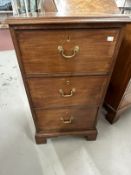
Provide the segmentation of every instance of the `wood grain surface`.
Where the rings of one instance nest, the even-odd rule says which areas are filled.
[[[124,36],[117,59],[116,63],[111,79],[108,90],[106,95],[105,102],[105,106],[108,112],[107,113],[107,120],[111,123],[113,123],[119,119],[121,112],[122,112],[126,109],[131,106],[130,94],[131,92],[130,88],[131,70],[131,24],[127,25],[124,31]],[[128,96],[129,94],[129,98]]]
[[[73,131],[77,130],[77,131],[89,129],[95,129],[94,124],[94,122],[96,115],[98,109],[96,108],[66,108],[62,109],[63,108],[59,109],[41,110],[37,110],[35,111],[37,116],[37,125],[39,129],[39,131],[58,132],[68,131]],[[72,118],[73,116],[72,123],[65,124],[61,118],[62,118],[66,121],[70,120],[71,116]]]
[[[104,0],[55,0],[58,11],[58,14],[67,16],[70,15],[75,15],[73,16],[81,15],[85,16],[86,15],[93,15],[114,14],[118,14],[120,13],[118,9],[114,0],[108,0],[110,1]]]
[[[34,31],[30,30],[21,32],[21,31],[17,33],[17,38],[19,42],[21,53],[22,58],[26,74],[30,74],[53,73],[68,73],[72,72],[77,73],[105,73],[109,72],[111,65],[115,47],[118,37],[119,29],[109,29],[111,30],[97,29],[92,30],[84,29],[80,29],[74,30],[68,29],[66,30],[44,30],[36,30]],[[66,59],[58,52],[58,46],[62,46],[64,50],[64,54],[68,55],[72,55],[75,46],[79,46],[79,51],[74,58]],[[113,37],[113,42],[108,41],[108,37]]]
[[[28,79],[28,82],[32,100],[35,108],[46,108],[57,107],[72,106],[72,107],[77,105],[94,106],[98,106],[100,102],[100,100],[102,96],[103,90],[105,86],[107,81],[107,77],[106,76],[100,77],[95,77],[89,76],[91,77],[73,77],[53,78],[32,78]],[[71,94],[71,90],[75,88],[75,92],[74,92],[72,97],[63,97],[59,92],[60,89],[62,89],[64,94]]]
[[[65,23],[63,22],[70,23],[85,23],[89,22],[91,23],[100,22],[104,23],[105,22],[114,23],[123,22],[125,23],[131,20],[128,16],[124,15],[122,15],[116,5],[115,0],[49,0],[45,0],[45,8],[44,12],[38,13],[32,13],[27,16],[26,15],[22,15],[18,17],[13,17],[6,21],[10,24],[31,24],[56,23]]]

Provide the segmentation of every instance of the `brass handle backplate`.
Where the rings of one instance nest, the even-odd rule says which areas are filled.
[[[67,98],[68,97],[72,97],[76,91],[76,89],[74,87],[70,92],[70,94],[65,94],[63,90],[61,89],[59,89],[59,94],[60,92],[61,96]]]
[[[64,124],[72,124],[72,123],[74,119],[74,117],[72,116],[68,119],[70,120],[66,120],[62,117],[61,116],[60,120],[63,121]]]
[[[64,50],[63,46],[58,46],[58,50],[59,52],[65,59],[69,59],[75,57],[77,53],[78,53],[80,49],[79,46],[75,46],[72,52],[73,52],[72,55],[66,55]]]

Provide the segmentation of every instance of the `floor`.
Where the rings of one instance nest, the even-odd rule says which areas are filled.
[[[14,51],[1,51],[0,54],[0,175],[71,175],[131,175],[131,139],[130,135],[131,129],[131,109],[125,112],[118,122],[114,125],[110,125],[104,118],[103,113],[99,117],[98,125],[97,127],[99,132],[97,140],[92,142],[84,140],[83,138],[75,137],[61,137],[49,139],[47,144],[43,145],[36,145],[34,140],[34,136],[35,130],[23,84]]]

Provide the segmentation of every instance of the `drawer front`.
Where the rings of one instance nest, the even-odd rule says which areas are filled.
[[[61,107],[65,106],[86,105],[98,105],[100,102],[101,97],[103,92],[103,90],[107,81],[107,77],[105,76],[90,76],[88,77],[68,77],[60,78],[62,77],[56,78],[31,78],[27,80],[29,87],[34,107],[36,108]]]
[[[64,131],[82,130],[93,129],[93,128],[95,124],[95,120],[97,112],[97,108],[76,108],[65,108],[63,109],[59,109],[41,110],[36,110],[37,124],[38,129],[42,131],[50,131],[52,130],[61,132]]]
[[[104,73],[110,71],[110,67],[112,62],[112,58],[117,40],[119,31],[118,29],[75,29],[69,30],[29,30],[17,32],[17,36],[21,52],[22,62],[23,62],[26,74],[57,73],[68,73],[72,72],[83,73],[101,72]]]

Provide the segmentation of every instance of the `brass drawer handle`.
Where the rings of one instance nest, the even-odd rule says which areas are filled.
[[[78,53],[80,49],[79,46],[75,46],[73,50],[73,54],[71,55],[66,55],[64,52],[64,48],[62,46],[58,46],[58,50],[59,52],[64,58],[69,59],[75,57],[77,53]]]
[[[61,96],[66,98],[67,97],[72,97],[76,91],[76,89],[74,87],[70,92],[70,94],[65,94],[62,89],[59,89],[59,94],[60,92]]]
[[[72,124],[72,123],[74,119],[74,117],[72,115],[69,120],[66,120],[62,117],[60,118],[61,122],[62,120],[64,124]]]

